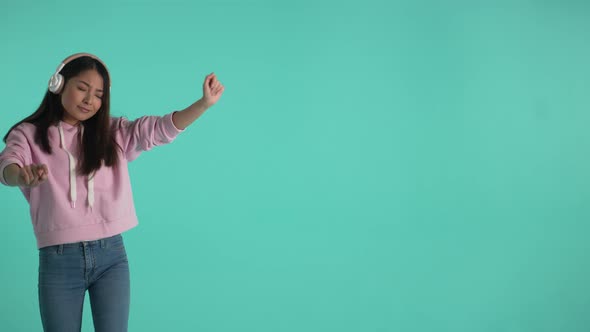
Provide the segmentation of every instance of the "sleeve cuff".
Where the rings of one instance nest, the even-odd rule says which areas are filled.
[[[166,115],[165,114],[166,121],[164,121],[164,122],[166,129],[167,134],[173,137],[177,136],[180,133],[184,131],[184,129],[179,129],[174,125],[173,118],[173,114],[177,112],[178,111],[175,111]]]

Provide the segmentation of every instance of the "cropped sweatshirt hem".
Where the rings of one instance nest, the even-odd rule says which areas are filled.
[[[106,221],[80,226],[77,227],[75,232],[73,232],[69,229],[49,231],[47,232],[39,232],[36,234],[37,246],[39,248],[60,244],[72,243],[96,240],[113,236],[124,232],[133,228],[138,225],[138,220],[135,216],[120,220],[107,222]]]

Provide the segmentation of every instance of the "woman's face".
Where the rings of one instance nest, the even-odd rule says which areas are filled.
[[[61,95],[61,101],[65,111],[64,116],[62,120],[68,124],[75,125],[90,118],[96,114],[100,108],[102,103],[103,89],[103,78],[96,70],[92,69],[81,72],[79,75],[70,78],[67,82]]]

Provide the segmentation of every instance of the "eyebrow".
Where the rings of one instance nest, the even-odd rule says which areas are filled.
[[[80,82],[88,86],[89,88],[90,86],[90,84],[82,80],[77,80]],[[102,93],[104,91],[101,89],[97,89],[97,93],[98,92]]]

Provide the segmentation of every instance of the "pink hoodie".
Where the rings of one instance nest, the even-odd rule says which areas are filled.
[[[119,234],[136,226],[138,222],[135,210],[128,171],[127,163],[133,160],[143,151],[149,151],[152,147],[172,142],[182,130],[177,129],[172,122],[172,113],[162,116],[145,116],[132,121],[122,118],[111,118],[111,124],[115,130],[116,141],[121,148],[118,164],[114,167],[103,167],[96,171],[93,178],[76,174],[77,159],[79,148],[78,132],[84,129],[80,126],[72,126],[62,121],[56,126],[49,126],[48,133],[49,143],[52,148],[52,154],[47,154],[34,142],[35,126],[29,123],[23,123],[16,127],[8,136],[5,149],[0,153],[0,182],[7,184],[3,176],[5,167],[16,162],[20,167],[31,164],[46,164],[49,172],[47,181],[33,188],[19,187],[30,205],[30,213],[38,248],[59,244],[94,240]]]

